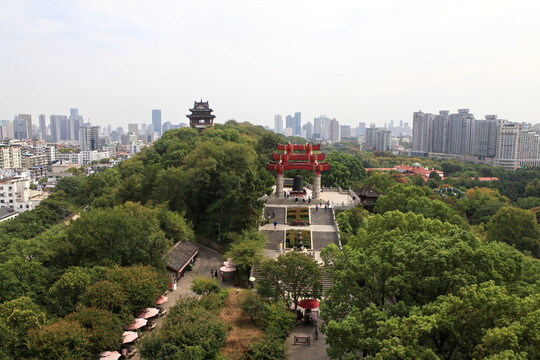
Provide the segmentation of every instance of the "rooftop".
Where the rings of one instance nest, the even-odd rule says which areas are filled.
[[[176,243],[166,256],[165,260],[167,268],[169,268],[177,272],[181,271],[187,264],[191,258],[197,254],[199,250],[199,246],[193,243],[185,241],[181,241]]]

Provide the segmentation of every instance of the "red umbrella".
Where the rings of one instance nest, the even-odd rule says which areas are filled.
[[[317,300],[313,299],[305,299],[298,302],[298,306],[299,306],[305,309],[312,309],[317,308],[319,307],[319,303]]]
[[[129,325],[124,327],[125,330],[136,330],[146,325],[147,324],[147,320],[142,318],[137,318]]]
[[[155,316],[159,313],[159,309],[155,308],[147,308],[143,310],[136,314],[136,317],[145,319],[150,318]]]
[[[168,298],[168,297],[161,295],[156,302],[157,305],[160,305],[166,302],[167,302]]]

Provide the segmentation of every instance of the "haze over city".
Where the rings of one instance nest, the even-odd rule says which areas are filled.
[[[441,109],[470,108],[478,119],[489,113],[513,121],[539,122],[535,105],[540,91],[540,25],[536,19],[540,5],[531,1],[460,1],[446,2],[420,1],[371,3],[348,1],[330,3],[320,1],[298,2],[275,1],[267,3],[247,1],[164,2],[26,1],[5,1],[0,4],[0,77],[3,85],[0,91],[0,120],[11,120],[17,114],[68,114],[71,107],[78,108],[85,120],[97,125],[125,126],[129,123],[151,123],[151,109],[162,109],[164,122],[187,122],[186,115],[194,100],[208,100],[219,122],[234,119],[273,127],[274,115],[301,112],[304,123],[322,114],[354,126],[360,121],[379,125],[394,120],[411,121],[413,111],[436,112]]]

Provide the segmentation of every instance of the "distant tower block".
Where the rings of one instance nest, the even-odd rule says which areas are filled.
[[[216,115],[212,115],[213,110],[209,106],[208,101],[203,103],[202,99],[199,103],[195,101],[193,108],[189,109],[191,112],[191,114],[185,116],[189,118],[191,127],[201,130],[213,126],[213,121]]]

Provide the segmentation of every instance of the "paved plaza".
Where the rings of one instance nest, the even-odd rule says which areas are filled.
[[[319,329],[316,336],[315,331],[315,326],[311,325],[305,325],[301,323],[294,328],[286,339],[287,349],[288,347],[287,355],[287,359],[292,360],[328,360],[329,358],[326,353],[327,344],[326,343],[326,337]],[[310,337],[310,345],[300,344],[294,344],[294,336],[301,337]]]
[[[280,242],[283,241],[287,230],[307,230],[311,231],[312,248],[316,261],[321,262],[320,251],[325,247],[332,243],[339,246],[338,230],[334,221],[334,205],[346,204],[352,200],[347,194],[329,191],[321,193],[321,199],[310,203],[302,201],[301,197],[297,202],[295,198],[277,198],[269,197],[263,214],[265,218],[270,214],[271,223],[261,226],[259,230],[269,236],[265,255],[275,259],[282,253],[279,249]],[[329,359],[326,353],[327,346],[325,335],[318,331],[316,336],[314,326],[301,323],[292,330],[287,339],[287,358],[294,360],[325,360]],[[286,221],[286,207],[309,207],[310,224],[306,226],[291,226]],[[310,337],[310,344],[294,344],[294,336],[301,337]],[[330,206],[326,211],[323,206],[329,200]],[[274,219],[278,223],[274,231]],[[311,195],[311,191],[307,192],[306,198]],[[320,204],[318,211],[315,207]],[[275,211],[276,217],[272,217]]]

